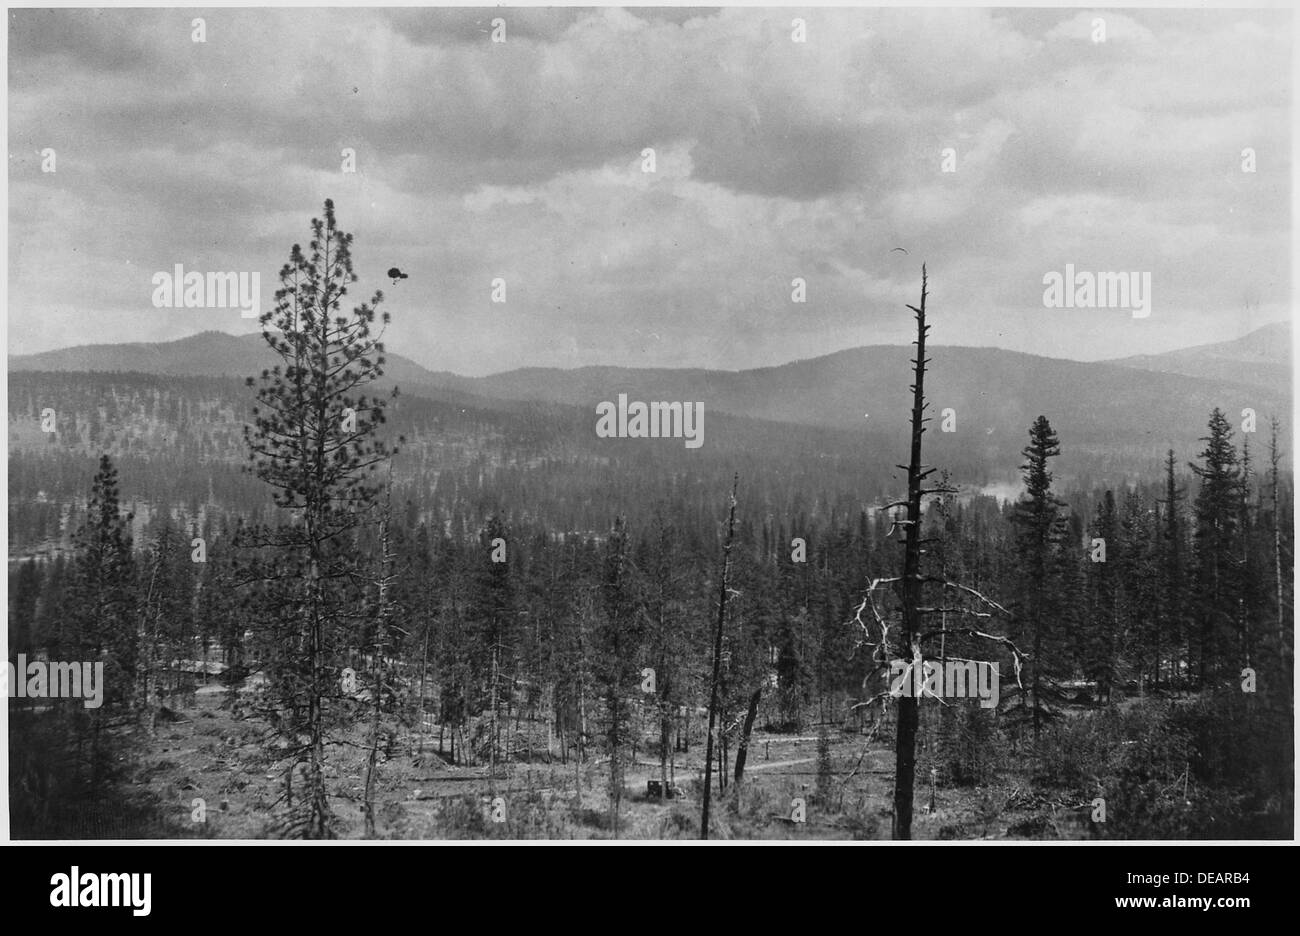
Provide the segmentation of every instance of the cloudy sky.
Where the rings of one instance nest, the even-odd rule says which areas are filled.
[[[907,342],[922,260],[930,265],[933,342],[990,345],[1076,359],[1107,358],[1225,339],[1291,316],[1291,15],[1283,10],[881,9],[281,9],[9,10],[9,353],[26,353],[88,342],[168,340],[210,329],[239,333],[256,328],[234,310],[154,309],[151,278],[159,270],[260,271],[267,306],[292,243],[308,241],[310,219],[332,197],[343,229],[353,232],[359,298],[381,288],[393,317],[388,347],[431,367],[478,375],[525,365],[763,366],[865,344]],[[1070,263],[1078,270],[1151,272],[1152,315],[1142,320],[1121,309],[1044,309],[1043,276]],[[807,302],[790,302],[793,278],[806,280]],[[491,303],[492,280],[506,280],[506,303]],[[356,172],[342,172],[342,149],[356,150]],[[206,43],[192,42],[194,16],[205,19]],[[394,286],[383,274],[396,264],[410,276]],[[41,172],[44,149],[56,151],[56,172]],[[793,18],[806,21],[806,42],[792,41]],[[492,42],[493,18],[505,19],[505,42]],[[1255,151],[1256,172],[1241,171],[1245,148]],[[955,150],[956,172],[943,172],[944,149]],[[654,148],[655,172],[642,171],[644,149]],[[1094,19],[1104,18],[1105,42],[1094,42]]]

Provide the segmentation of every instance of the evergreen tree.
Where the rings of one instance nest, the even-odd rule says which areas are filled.
[[[351,256],[352,236],[337,228],[333,202],[326,200],[324,220],[314,218],[308,255],[296,243],[281,273],[275,308],[261,315],[263,338],[282,363],[262,372],[252,426],[244,428],[251,470],[274,489],[274,504],[290,512],[293,521],[270,530],[264,542],[275,557],[266,570],[280,588],[275,613],[282,628],[273,643],[277,656],[273,680],[285,714],[281,729],[290,742],[291,757],[308,765],[308,792],[302,809],[290,818],[286,832],[312,838],[333,837],[332,816],[325,784],[327,707],[339,694],[344,617],[359,599],[352,578],[361,571],[360,559],[351,548],[351,534],[365,520],[381,489],[371,473],[392,454],[377,432],[384,421],[385,401],[363,393],[383,372],[383,343],[371,333],[382,292],[345,315],[341,305],[355,279]]]
[[[1221,410],[1215,408],[1208,423],[1209,434],[1199,440],[1207,444],[1200,454],[1202,464],[1189,464],[1201,484],[1194,503],[1195,532],[1194,562],[1197,632],[1198,680],[1202,688],[1226,663],[1225,656],[1240,633],[1238,573],[1235,567],[1239,557],[1241,471],[1229,424]]]
[[[1097,510],[1091,529],[1092,546],[1089,552],[1089,618],[1083,638],[1085,676],[1095,684],[1097,702],[1108,703],[1118,669],[1117,652],[1121,626],[1121,584],[1117,566],[1122,554],[1116,505],[1113,491],[1107,490]]]
[[[1262,617],[1264,605],[1261,599],[1265,592],[1259,555],[1263,553],[1263,542],[1257,542],[1258,526],[1256,522],[1258,505],[1252,503],[1252,487],[1253,475],[1248,436],[1243,434],[1237,497],[1237,510],[1238,552],[1235,571],[1237,604],[1236,626],[1237,648],[1242,664],[1246,666],[1254,665],[1259,638],[1256,622]]]
[[[1292,581],[1291,568],[1292,549],[1288,545],[1292,536],[1292,525],[1286,518],[1281,495],[1279,463],[1282,457],[1278,444],[1278,419],[1272,418],[1269,457],[1270,516],[1269,523],[1271,530],[1271,561],[1273,580],[1273,597],[1275,620],[1274,652],[1279,663],[1279,669],[1285,676],[1283,686],[1290,686],[1292,681],[1293,641],[1293,616],[1289,613],[1288,588]],[[1285,695],[1293,702],[1293,698],[1289,692]]]
[[[131,514],[122,515],[117,471],[108,455],[101,455],[98,470],[93,479],[87,519],[74,536],[74,552],[68,612],[71,623],[59,646],[64,659],[103,663],[103,705],[92,710],[76,706],[68,709],[73,734],[80,750],[84,738],[89,737],[89,782],[93,789],[105,780],[112,756],[102,728],[108,714],[131,704],[139,645],[136,626],[135,569],[130,532]]]
[[[1044,707],[1043,692],[1053,675],[1044,656],[1050,651],[1056,657],[1060,640],[1056,625],[1061,571],[1057,559],[1065,527],[1060,511],[1064,504],[1051,490],[1052,474],[1048,466],[1049,460],[1060,453],[1059,441],[1046,417],[1040,415],[1029,429],[1030,443],[1021,451],[1025,461],[1021,467],[1026,490],[1011,516],[1019,531],[1016,543],[1022,600],[1018,619],[1021,637],[1032,641],[1031,698],[1032,720],[1035,742],[1039,740]]]
[[[10,570],[9,612],[10,642],[9,653],[11,657],[19,653],[30,653],[41,638],[36,629],[37,606],[42,589],[42,572],[35,559],[26,559]]]
[[[511,566],[519,564],[520,540],[514,538],[501,516],[492,515],[484,528],[473,562],[474,572],[468,606],[469,633],[475,637],[470,660],[478,690],[469,702],[471,712],[476,713],[486,710],[489,716],[486,739],[481,747],[494,771],[502,756],[502,706],[508,710],[513,698],[513,683],[510,677],[515,671],[518,646],[516,597]]]
[[[1060,670],[1072,677],[1082,675],[1086,658],[1085,645],[1089,614],[1088,551],[1085,547],[1085,520],[1076,510],[1071,509],[1065,520],[1066,531],[1058,556],[1059,576],[1061,581],[1059,622],[1062,642]]]
[[[133,514],[121,514],[118,474],[109,456],[102,455],[93,481],[87,520],[74,537],[76,554],[72,587],[74,635],[68,650],[76,646],[84,659],[104,659],[106,677],[113,673],[106,702],[123,703],[129,701],[138,647],[135,623],[135,573],[130,526]]]
[[[672,736],[677,710],[685,696],[689,642],[686,626],[686,609],[680,593],[683,573],[676,530],[659,515],[652,536],[646,539],[641,565],[648,573],[646,606],[648,651],[655,675],[654,697],[659,724],[658,739],[662,796],[667,796],[675,773],[671,762],[675,753]]]
[[[630,739],[630,699],[637,688],[638,616],[633,597],[632,567],[628,557],[627,535],[623,519],[619,516],[610,532],[606,546],[602,589],[604,620],[600,633],[598,677],[606,710],[606,750],[610,768],[608,794],[611,828],[616,838],[619,833],[619,812],[623,791],[625,749]]]
[[[141,654],[137,690],[142,709],[142,725],[152,735],[159,691],[164,688],[175,688],[181,679],[188,681],[194,677],[173,667],[173,660],[183,666],[197,657],[193,640],[194,627],[195,567],[188,542],[181,542],[180,533],[169,516],[164,515],[159,522],[154,541],[144,560],[141,583],[141,602],[139,631]]]
[[[1131,654],[1139,691],[1144,691],[1147,676],[1155,670],[1158,641],[1158,618],[1157,613],[1158,593],[1156,573],[1157,565],[1151,545],[1156,535],[1154,522],[1139,493],[1135,489],[1126,493],[1120,523],[1121,552],[1118,567],[1122,590],[1120,634],[1125,638],[1123,644]]]
[[[1178,679],[1183,671],[1179,661],[1187,647],[1186,641],[1191,636],[1184,625],[1187,606],[1186,589],[1184,530],[1179,504],[1184,492],[1178,487],[1174,469],[1174,451],[1169,448],[1165,465],[1165,496],[1162,502],[1161,528],[1157,544],[1159,572],[1159,608],[1153,646],[1155,667],[1153,673],[1154,688],[1159,688],[1161,656],[1167,651],[1169,655],[1169,671],[1172,678]]]

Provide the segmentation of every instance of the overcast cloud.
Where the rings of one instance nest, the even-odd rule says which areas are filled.
[[[261,271],[264,304],[270,304],[278,270],[329,196],[354,243],[360,297],[381,288],[393,318],[388,347],[431,367],[477,375],[527,365],[762,366],[865,344],[906,342],[923,259],[930,267],[934,342],[987,345],[1087,360],[1222,340],[1290,316],[1291,13],[1280,10],[940,10],[298,9],[9,10],[9,350],[18,354],[89,342],[168,340],[204,330],[254,331],[237,311],[153,309],[151,276],[181,263],[189,270]],[[1069,263],[1081,270],[1151,272],[1152,316],[1137,320],[1124,310],[1044,309],[1042,276]],[[493,277],[507,281],[507,303],[489,302]],[[790,302],[793,277],[807,280],[807,303]],[[191,19],[205,18],[207,43],[191,42]],[[341,172],[342,148],[356,149],[357,172]],[[491,42],[492,18],[506,20],[506,43]],[[807,42],[791,41],[792,18],[806,20]],[[42,173],[42,149],[56,150],[57,172]],[[957,172],[941,172],[942,150],[955,149]],[[656,172],[642,172],[643,148],[655,148]],[[1243,149],[1256,151],[1257,172],[1242,172]],[[383,273],[395,265],[411,277],[393,286]],[[1091,40],[1096,17],[1105,19],[1106,42]]]

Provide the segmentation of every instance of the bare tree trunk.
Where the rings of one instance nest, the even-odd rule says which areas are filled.
[[[660,756],[661,798],[668,798],[670,787],[669,770],[668,766],[669,756],[669,745],[672,729],[671,705],[669,701],[668,680],[665,679],[659,703],[660,729]]]
[[[552,709],[556,723],[558,733],[561,765],[567,766],[568,762],[569,728],[569,713],[561,695],[558,682],[552,688]]]
[[[608,804],[611,828],[615,839],[619,839],[619,813],[622,789],[622,774],[619,756],[620,733],[618,729],[622,718],[622,703],[615,693],[611,700],[610,713],[612,725],[610,732],[610,757],[609,800]]]
[[[385,511],[381,526],[381,551],[375,644],[373,652],[372,677],[373,683],[372,696],[373,716],[364,790],[364,802],[365,834],[367,838],[374,838],[376,833],[374,791],[377,772],[382,710],[384,666],[384,652],[386,644],[386,632],[385,625],[388,612],[387,592],[391,582],[392,554],[389,527],[391,516],[391,479],[390,475],[389,501],[385,505]],[[423,712],[421,711],[421,732],[423,732]],[[421,694],[421,709],[423,702],[423,684]]]
[[[324,652],[324,628],[321,612],[324,603],[318,561],[314,556],[311,562],[311,595],[309,647],[311,689],[308,704],[309,768],[308,784],[309,808],[308,833],[317,840],[327,838],[330,833],[330,812],[324,776],[324,738],[323,709],[325,693]]]
[[[419,742],[418,753],[423,754],[425,739],[425,713],[426,681],[428,662],[429,626],[426,618],[422,657],[422,665],[420,681],[418,711],[419,725]],[[441,725],[440,723],[439,752],[440,754],[442,747],[441,740]]]
[[[670,753],[669,762],[669,779],[670,783],[675,783],[675,757],[676,751],[675,749]]]
[[[763,687],[759,686],[750,697],[748,708],[742,728],[742,732],[736,755],[734,780],[736,789],[738,794],[742,782],[753,725],[757,715]]]
[[[714,733],[717,712],[723,633],[728,595],[728,584],[730,557],[734,534],[734,527],[738,473],[734,477],[729,511],[728,528],[724,548],[724,559],[721,574],[718,615],[714,642],[705,765],[705,783],[703,797],[700,839],[708,840]]]
[[[575,801],[581,806],[582,791],[581,782],[581,760],[580,756],[575,756],[573,761],[574,765],[575,788]]]
[[[380,731],[381,708],[380,698],[382,679],[382,666],[374,666],[373,673],[375,684],[373,707],[374,711],[371,728],[371,737],[368,755],[364,791],[363,807],[366,838],[375,838],[374,799],[374,787],[377,768]]]
[[[1034,659],[1032,685],[1032,697],[1033,701],[1032,716],[1032,726],[1035,745],[1040,744],[1041,717],[1040,690],[1040,676],[1042,655],[1042,637],[1043,623],[1039,608],[1035,606],[1033,651]]]
[[[718,757],[718,768],[719,790],[719,794],[725,794],[727,786],[728,740],[726,729],[720,727],[719,734]]]
[[[490,754],[490,775],[495,777],[496,771],[498,733],[498,652],[499,644],[493,646],[491,705],[491,720],[489,740]]]
[[[154,566],[145,600],[145,604],[139,620],[137,635],[140,648],[140,655],[138,675],[138,703],[140,707],[139,715],[146,737],[153,738],[155,734],[156,720],[155,688],[152,679],[153,657],[157,634],[156,615],[154,621],[155,625],[151,634],[147,625],[155,585],[162,558],[159,554]]]
[[[927,279],[924,265],[920,307],[908,306],[916,313],[917,331],[911,424],[911,447],[908,471],[908,491],[903,574],[899,589],[902,601],[902,626],[901,643],[915,666],[921,666],[922,654],[919,638],[921,594],[920,551],[922,480],[934,469],[925,469],[922,463],[922,437],[928,420],[924,415],[926,404],[924,393],[925,359]],[[895,840],[909,840],[911,836],[915,771],[915,744],[919,716],[917,700],[912,692],[898,698],[893,834]]]
[[[578,621],[578,639],[579,661],[577,675],[578,712],[579,718],[578,748],[577,752],[579,764],[585,760],[585,741],[587,734],[587,723],[585,703],[585,684],[584,680],[585,660],[585,651],[582,627],[582,618],[579,614]]]
[[[514,701],[514,737],[518,738],[521,732],[521,721],[524,707],[522,699]],[[511,736],[507,734],[505,753],[505,757],[508,763],[510,759],[511,743]],[[509,707],[512,703],[508,701],[508,706],[507,713],[509,713]],[[516,692],[511,695],[517,695],[520,693]]]
[[[568,760],[568,720],[565,714],[562,710],[556,710],[558,741],[560,753],[560,761],[563,766],[567,766]]]

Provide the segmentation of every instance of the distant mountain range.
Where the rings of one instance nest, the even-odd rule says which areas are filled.
[[[1116,359],[1111,363],[1142,369],[1253,385],[1271,389],[1290,388],[1292,379],[1292,332],[1290,323],[1280,322],[1265,326],[1235,340],[1186,348],[1155,355],[1141,355]]]
[[[29,355],[9,356],[8,363],[10,371],[136,372],[171,376],[250,377],[277,361],[260,334],[237,336],[215,331],[206,331],[195,335],[168,342],[82,345]],[[398,384],[410,382],[435,383],[445,379],[461,380],[457,375],[430,371],[401,355],[385,354],[387,375]]]
[[[1291,420],[1291,324],[1277,322],[1233,341],[1104,362],[1077,362],[991,348],[932,345],[927,385],[933,421],[930,453],[939,464],[949,444],[985,449],[1001,463],[1022,445],[1031,420],[1047,414],[1065,448],[1150,462],[1174,446],[1181,461],[1191,457],[1213,407],[1221,407],[1237,425],[1243,408],[1256,410],[1262,443],[1270,415],[1279,417],[1287,446]],[[583,408],[594,415],[596,405],[626,392],[629,400],[703,402],[706,410],[771,421],[856,431],[885,441],[904,429],[909,408],[910,346],[867,346],[778,366],[739,371],[605,367],[527,368],[476,378],[429,370],[398,354],[387,353],[385,382],[398,384],[404,393],[444,400],[553,403]],[[261,337],[206,332],[172,342],[91,345],[9,358],[10,371],[136,372],[177,376],[249,376],[274,362]],[[952,409],[956,432],[939,432],[947,409]]]

